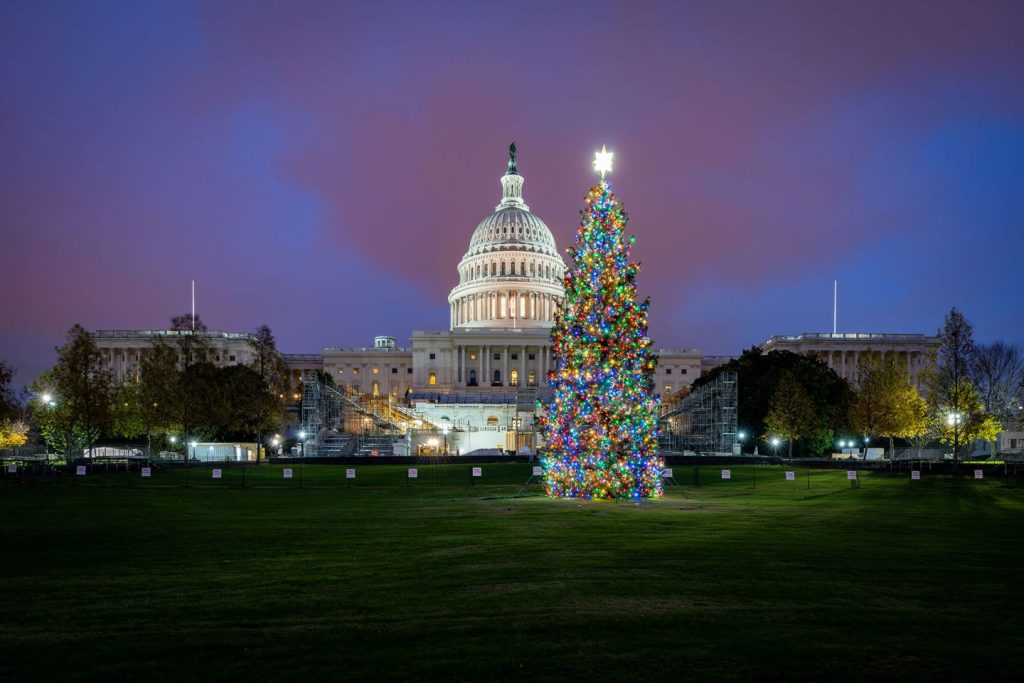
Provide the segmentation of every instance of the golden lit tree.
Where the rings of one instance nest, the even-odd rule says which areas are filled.
[[[928,427],[928,406],[912,383],[905,367],[892,361],[869,361],[861,368],[859,386],[850,410],[850,422],[854,430],[866,436],[888,437],[890,456],[893,454],[893,438],[911,439],[924,434]]]

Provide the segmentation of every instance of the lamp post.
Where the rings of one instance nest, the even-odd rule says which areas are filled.
[[[41,395],[40,399],[44,405],[46,405],[51,411],[55,408],[56,404],[55,398],[49,393],[47,392]],[[48,451],[49,447],[49,443],[45,441],[46,445],[46,457],[47,463],[49,453]]]
[[[773,453],[777,458],[777,451],[778,447],[781,443],[779,437],[773,437],[770,442],[773,448]]]
[[[745,439],[747,435],[745,431],[739,431],[737,434],[737,440],[740,445],[740,454],[742,454],[742,446]]]
[[[953,428],[954,461],[958,461],[959,441],[959,426],[962,422],[963,416],[960,412],[951,412],[947,414],[947,425]]]
[[[298,435],[301,445],[301,456],[304,460],[305,452],[305,448],[306,432],[303,430],[298,433]]]
[[[186,485],[190,485],[190,462],[189,464],[190,457],[186,451],[185,463],[186,473]],[[194,457],[194,453],[197,443],[194,439],[188,443],[192,450],[192,457]]]
[[[442,432],[444,439],[444,449],[443,451],[446,456],[448,453],[448,446],[447,437],[449,433],[448,425],[442,428]]]

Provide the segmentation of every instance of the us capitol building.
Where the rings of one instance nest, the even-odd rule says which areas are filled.
[[[450,322],[447,330],[413,330],[409,347],[399,347],[394,336],[378,336],[368,347],[324,348],[319,354],[285,354],[293,389],[298,392],[304,371],[316,370],[329,374],[340,389],[353,396],[384,397],[412,406],[430,422],[509,428],[515,420],[518,428],[528,427],[522,421],[532,422],[532,410],[524,416],[523,409],[548,393],[545,379],[553,364],[549,338],[554,316],[562,302],[565,265],[549,228],[526,204],[523,190],[525,181],[518,169],[514,143],[510,148],[506,172],[500,178],[501,198],[494,210],[481,221],[471,235],[468,249],[457,266],[457,280],[449,295]],[[762,345],[763,350],[786,349],[816,355],[847,379],[855,381],[856,355],[860,349],[898,353],[916,372],[935,339],[924,335],[807,334],[794,337],[773,337]],[[184,333],[161,330],[99,330],[93,335],[117,381],[132,377],[141,356],[154,340]],[[698,349],[657,349],[656,392],[674,392],[688,386],[703,373],[731,358],[722,356],[702,356]],[[204,337],[214,364],[250,363],[252,354],[249,333],[195,332]]]

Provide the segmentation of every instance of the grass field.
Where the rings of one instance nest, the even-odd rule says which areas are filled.
[[[398,678],[416,680],[615,678],[631,679],[862,678],[963,679],[1016,677],[1024,664],[1024,484],[1020,480],[929,477],[910,486],[907,476],[862,473],[862,487],[852,490],[844,472],[816,471],[787,482],[780,467],[753,467],[733,467],[733,480],[718,479],[719,468],[702,468],[699,489],[689,468],[674,468],[678,483],[663,500],[645,504],[548,501],[535,486],[518,495],[530,471],[527,465],[483,465],[485,475],[471,487],[468,465],[421,467],[419,480],[409,483],[403,467],[359,467],[355,484],[346,487],[344,467],[306,466],[285,481],[278,466],[247,469],[227,469],[223,480],[212,480],[208,469],[185,472],[158,472],[149,481],[121,472],[50,482],[4,480],[0,487],[3,599],[0,603],[0,679],[53,679]]]

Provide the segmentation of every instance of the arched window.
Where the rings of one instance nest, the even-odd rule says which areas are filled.
[[[372,384],[372,395],[376,397],[377,396],[379,395],[379,382],[375,380]]]
[[[536,376],[534,371],[530,371],[528,374],[528,385],[531,386],[536,386]]]
[[[498,416],[492,415],[487,417],[487,426],[497,426],[499,422]]]
[[[510,386],[518,386],[519,382],[519,375],[518,370],[510,370]]]
[[[501,385],[501,371],[499,370],[494,370],[493,375],[493,383],[497,385]]]
[[[501,264],[501,275],[505,275],[506,273],[506,262],[502,261]]]
[[[475,369],[470,369],[469,375],[468,386],[477,386],[477,373]]]
[[[437,381],[437,379],[436,372],[430,372],[428,381],[429,385],[436,385]]]
[[[524,275],[525,277],[526,271],[526,265],[525,261],[521,261],[520,264],[520,275]]]
[[[532,262],[531,261],[530,268],[530,275],[535,277],[536,273],[536,264]]]

